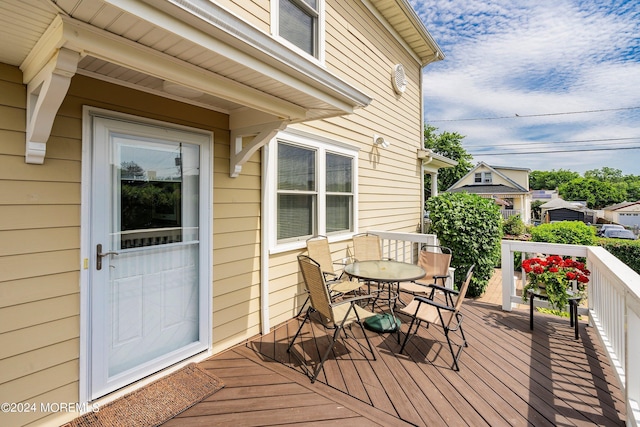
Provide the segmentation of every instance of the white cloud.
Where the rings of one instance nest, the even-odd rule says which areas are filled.
[[[472,154],[480,153],[474,147],[494,146],[493,153],[505,152],[509,144],[530,143],[530,149],[522,145],[514,146],[507,151],[532,151],[542,142],[613,138],[635,138],[635,145],[640,147],[640,109],[629,109],[640,106],[640,23],[640,6],[637,2],[575,1],[561,0],[534,2],[527,1],[412,0],[412,4],[446,54],[446,60],[427,66],[424,89],[426,120],[440,129],[466,135],[465,146]],[[585,151],[579,155],[574,153],[504,156],[475,156],[476,161],[546,170],[565,168],[580,172],[605,166],[622,169],[623,173],[640,175],[640,149],[609,151]],[[461,118],[514,117],[511,119],[467,121]],[[553,114],[558,113],[615,109],[620,110],[578,114]],[[583,143],[583,149],[607,147],[602,143]],[[516,113],[522,116],[541,115],[541,117],[515,117]],[[634,145],[615,143],[617,148]]]

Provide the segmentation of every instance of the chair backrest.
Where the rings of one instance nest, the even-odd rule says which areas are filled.
[[[361,261],[382,260],[382,254],[381,241],[379,236],[374,234],[365,233],[353,236],[353,247],[354,251],[353,255],[356,261]]]
[[[306,288],[309,294],[310,304],[313,309],[320,313],[323,322],[329,321],[334,322],[333,312],[331,306],[329,293],[319,263],[305,255],[299,255],[298,260]]]
[[[423,280],[433,280],[433,276],[445,276],[449,274],[449,269],[452,256],[451,250],[449,248],[438,246],[423,246],[420,252],[418,260],[418,265],[424,269],[426,273]]]
[[[455,313],[459,312],[468,289],[471,280],[473,275],[473,271],[476,265],[474,264],[470,266],[467,272],[465,280],[462,285],[459,291],[454,307]]]
[[[329,244],[326,236],[315,236],[306,240],[308,256],[319,264],[323,273],[327,274],[336,275],[333,265]]]

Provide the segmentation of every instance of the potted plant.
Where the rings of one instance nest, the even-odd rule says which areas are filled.
[[[574,294],[570,295],[569,292],[576,292],[580,293],[584,292],[585,285],[589,280],[590,271],[585,267],[584,263],[576,261],[570,258],[565,258],[555,255],[544,257],[537,257],[526,259],[522,262],[522,267],[526,273],[528,279],[523,288],[523,299],[525,302],[528,298],[528,291],[531,289],[547,297],[551,307],[562,311],[567,304],[569,296],[577,296]],[[576,284],[574,289],[572,283]]]

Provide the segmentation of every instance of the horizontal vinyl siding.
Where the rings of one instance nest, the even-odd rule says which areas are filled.
[[[358,202],[357,211],[360,232],[372,229],[415,232],[421,218],[421,174],[415,151],[423,143],[420,114],[420,68],[414,59],[360,1],[327,0],[326,11],[326,66],[334,73],[374,98],[370,106],[356,110],[354,114],[292,126],[310,133],[359,147],[358,174]],[[272,327],[295,315],[306,298],[296,259],[301,250],[270,256],[269,285],[270,320]],[[392,68],[398,62],[404,65],[409,85],[402,96],[395,95],[391,83]],[[351,240],[331,244],[333,260],[337,261],[347,256]],[[373,149],[373,133],[381,135],[392,143],[387,149]]]
[[[24,162],[26,110],[26,91],[19,69],[0,64],[0,219],[0,333],[0,402],[77,402],[79,316],[79,296],[80,164],[81,148],[78,118],[60,118],[54,122],[47,158],[43,165],[29,165]],[[19,415],[0,413],[0,426],[18,425],[37,420],[46,415],[39,412]],[[43,395],[51,396],[50,400],[43,399]]]
[[[218,0],[216,2],[237,16],[248,22],[263,31],[269,34],[270,22],[270,7],[269,0]]]
[[[213,278],[213,351],[220,351],[259,332],[260,318],[260,264],[259,260],[260,228],[260,158],[258,153],[244,166],[242,175],[236,179],[229,178],[229,136],[227,115],[179,103],[81,76],[74,76],[69,92],[56,117],[43,166],[24,164],[25,136],[25,89],[18,69],[0,64],[0,209],[0,349],[0,401],[78,402],[80,306],[80,226],[82,134],[82,106],[88,105],[212,131],[214,135]],[[10,419],[0,412],[0,425],[16,425],[45,420],[54,424],[68,419],[70,414],[24,414]]]

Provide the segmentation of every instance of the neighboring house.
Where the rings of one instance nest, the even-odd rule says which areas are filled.
[[[501,211],[505,220],[511,216],[519,214],[525,224],[529,224],[531,219],[531,195],[529,191],[529,169],[520,168],[490,166],[481,161],[466,175],[448,189],[449,192],[466,192],[476,194],[486,198],[494,199],[501,207]]]
[[[546,202],[555,199],[559,197],[557,190],[531,190],[531,202],[539,201]]]
[[[635,202],[624,202],[603,208],[604,218],[610,222],[620,224],[629,227],[640,227],[640,200]]]
[[[566,201],[560,198],[556,198],[540,206],[541,212],[541,218],[543,223],[548,223],[554,221],[581,221],[586,223],[595,224],[597,219],[596,212],[586,207],[586,202],[576,201]]]
[[[305,248],[305,239],[314,234],[329,235],[335,255],[345,254],[352,235],[362,230],[414,231],[422,219],[423,174],[431,158],[423,148],[422,68],[444,56],[407,0],[75,0],[71,1],[5,0],[0,4],[3,21],[0,43],[0,402],[103,402],[141,385],[140,380],[222,351],[295,316],[305,298],[296,258]],[[0,425],[59,424],[79,414],[38,412],[0,413]]]

